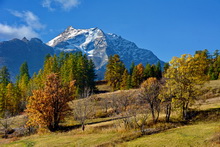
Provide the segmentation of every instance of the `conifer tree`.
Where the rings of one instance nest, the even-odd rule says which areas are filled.
[[[26,107],[26,103],[27,103],[26,101],[29,93],[28,92],[28,85],[30,78],[28,66],[27,62],[24,62],[20,67],[20,71],[18,76],[17,77],[16,86],[19,90],[20,92],[21,98],[20,102],[21,101],[20,107],[21,111],[25,109]]]
[[[129,89],[128,80],[129,80],[128,77],[128,73],[127,69],[125,69],[123,74],[122,77],[122,81],[120,87],[121,90],[124,90]]]
[[[134,61],[132,61],[132,63],[130,67],[129,74],[132,75],[135,65]]]
[[[147,63],[145,68],[144,71],[144,78],[145,80],[149,78],[150,77],[152,77],[151,72],[151,65],[148,63]]]
[[[29,81],[30,78],[28,66],[27,62],[24,62],[20,67],[19,79],[23,77],[24,76],[26,76],[28,79]]]
[[[155,75],[157,79],[161,79],[162,78],[162,74],[161,65],[159,61],[158,62],[155,69],[155,74],[157,75]]]
[[[139,87],[138,80],[138,73],[137,66],[135,66],[133,72],[132,76],[131,77],[131,82],[132,88],[138,88]]]
[[[4,83],[0,83],[0,116],[2,117],[3,116],[6,109],[5,110],[6,104],[5,106],[6,96],[6,85],[5,87]]]
[[[106,67],[105,80],[107,80],[109,85],[112,86],[112,90],[114,91],[115,90],[120,89],[120,85],[122,78],[123,73],[125,69],[125,65],[124,64],[120,59],[119,55],[115,55],[113,56],[114,57],[110,56],[108,63]]]
[[[151,65],[151,68],[150,73],[151,77],[156,77],[156,67],[153,63],[153,65]]]
[[[128,89],[132,88],[132,81],[131,80],[132,76],[128,74],[127,81],[127,83]]]
[[[219,50],[215,50],[213,54],[215,60],[216,59],[219,57]]]
[[[141,63],[137,65],[137,70],[138,82],[137,80],[139,86],[140,84],[141,86],[142,81],[143,83],[144,77],[144,67],[142,63]]]
[[[88,86],[90,90],[90,94],[92,94],[93,91],[96,90],[96,86],[95,81],[96,77],[95,70],[95,66],[92,60],[90,59],[88,63],[88,71],[87,75],[88,83],[87,81],[88,85]]]
[[[10,114],[14,115],[18,114],[19,111],[20,113],[20,101],[21,99],[20,92],[16,86],[15,86],[11,83],[9,83],[6,88],[6,100],[7,98],[6,104],[7,108],[4,109],[10,112]]]
[[[5,86],[7,86],[10,82],[10,75],[8,70],[6,66],[3,66],[0,70],[0,83],[1,83]]]
[[[57,57],[56,55],[52,56],[49,56],[45,59],[44,66],[43,70],[40,70],[38,74],[31,80],[31,84],[32,88],[35,87],[40,88],[44,88],[45,79],[49,74],[54,73],[58,74],[61,78],[62,84],[65,85],[65,84],[71,82],[69,81],[75,80],[76,82],[76,90],[80,97],[86,97],[87,93],[89,96],[94,91],[95,87],[95,77],[96,79],[95,71],[95,67],[93,62],[87,58],[86,54],[83,55],[82,52],[78,52],[73,54],[71,53],[62,53]],[[38,84],[33,84],[36,82]]]
[[[167,73],[166,72],[169,67],[169,63],[166,63],[164,64],[163,73]]]

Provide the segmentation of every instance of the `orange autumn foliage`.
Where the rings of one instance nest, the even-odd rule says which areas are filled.
[[[40,128],[46,128],[52,131],[57,129],[60,121],[64,119],[64,117],[70,109],[68,102],[74,99],[75,88],[74,85],[75,81],[70,82],[68,85],[62,85],[58,75],[57,75],[53,73],[49,75],[48,76],[45,84],[45,88],[43,89],[33,91],[33,95],[29,98],[27,107],[26,111],[30,120],[27,123],[28,126],[36,126]]]

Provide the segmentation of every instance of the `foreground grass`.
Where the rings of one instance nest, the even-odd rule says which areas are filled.
[[[65,147],[66,146],[95,146],[102,143],[106,142],[117,137],[117,134],[115,133],[99,133],[85,134],[81,134],[63,133],[53,133],[53,134],[38,136],[40,135],[34,135],[30,137],[28,137],[22,138],[22,139],[3,146],[8,147],[6,146],[14,147],[12,146],[20,147],[29,146],[44,147],[48,146],[52,147],[59,146]]]
[[[83,132],[79,130],[74,130],[69,132],[63,133],[53,133],[42,135],[33,135],[28,137],[24,137],[17,141],[7,144],[0,146],[11,147],[15,146],[18,147],[28,146],[45,147],[49,146],[51,147],[60,146],[64,147],[69,146],[100,146],[142,146],[144,147],[149,146],[158,147],[165,146],[169,147],[178,146],[194,146],[198,147],[209,146],[218,146],[212,144],[211,140],[214,134],[219,130],[220,122],[201,122],[196,124],[195,124],[172,129],[159,133],[151,135],[146,135],[124,143],[119,141],[122,137],[128,134],[125,132],[119,132],[106,129],[102,131],[102,130],[97,131],[92,128],[87,128],[87,132]],[[96,125],[92,126],[95,127]]]
[[[146,146],[152,147],[152,146],[156,147],[160,147],[165,146],[163,147],[183,146],[195,146],[199,147],[204,146],[212,146],[212,144],[210,141],[213,136],[219,128],[220,124],[220,122],[212,122],[210,123],[202,123],[186,126],[181,127],[168,130],[167,131],[156,134],[144,136],[140,138],[138,138],[132,141],[122,144],[122,146],[139,146],[148,147]]]

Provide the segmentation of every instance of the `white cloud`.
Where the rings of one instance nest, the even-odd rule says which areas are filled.
[[[61,6],[63,10],[64,9],[66,11],[68,11],[73,8],[79,5],[80,4],[79,0],[43,0],[42,6],[47,8],[52,11],[56,9],[51,6],[53,4],[57,4]]]
[[[5,24],[0,23],[0,39],[7,40],[14,38],[18,38],[20,39],[24,37],[28,38],[39,37],[38,33],[35,32],[31,27],[23,25],[24,26],[18,26],[20,27],[14,26],[12,26]]]
[[[10,10],[9,11],[10,13],[15,16],[19,18],[24,21],[24,24],[20,25],[11,25],[0,23],[0,39],[6,40],[14,38],[18,38],[20,39],[24,37],[31,38],[35,37],[39,37],[39,34],[36,32],[38,31],[46,27],[44,26],[46,25],[41,24],[38,17],[30,11],[25,11],[21,12]]]

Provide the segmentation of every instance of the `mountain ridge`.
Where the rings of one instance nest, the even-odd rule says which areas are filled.
[[[92,59],[96,67],[97,72],[99,77],[104,77],[105,65],[107,64],[109,56],[117,54],[121,57],[121,59],[125,64],[128,69],[132,62],[136,64],[142,63],[144,65],[148,63],[155,64],[160,61],[162,66],[165,63],[159,59],[154,55],[152,51],[146,49],[140,48],[133,42],[127,40],[118,35],[111,33],[106,33],[100,29],[96,27],[97,28],[83,29],[76,29],[70,26],[57,36],[48,42],[47,45],[52,46],[57,54],[62,51],[67,52],[74,52],[81,51],[86,54]]]
[[[41,41],[41,40],[37,38],[33,38],[29,40],[28,39],[24,37],[22,40],[16,38],[8,41],[6,41],[0,42],[0,67],[5,66],[7,66],[9,70],[13,82],[15,78],[19,71],[19,68],[23,62],[27,61],[28,63],[30,75],[31,75],[35,72],[36,72],[40,71],[38,70],[43,67],[44,59],[47,54],[54,54],[54,51],[52,47],[48,46]]]
[[[144,65],[148,63],[155,64],[160,61],[162,66],[165,63],[156,57],[153,52],[149,50],[140,48],[133,42],[127,40],[116,34],[110,33],[106,33],[99,28],[81,29],[76,29],[70,26],[68,28],[47,43],[43,43],[40,39],[36,38],[28,39],[24,37],[23,39],[14,39],[7,41],[0,42],[0,66],[6,65],[11,73],[13,78],[18,74],[20,65],[27,60],[31,76],[34,72],[38,72],[43,66],[44,58],[47,54],[58,54],[63,51],[66,52],[76,52],[80,51],[83,53],[87,54],[88,58],[92,59],[96,67],[96,72],[98,76],[98,80],[104,79],[105,65],[107,64],[108,60],[111,55],[118,54],[128,69],[133,61],[136,65],[140,63]]]

